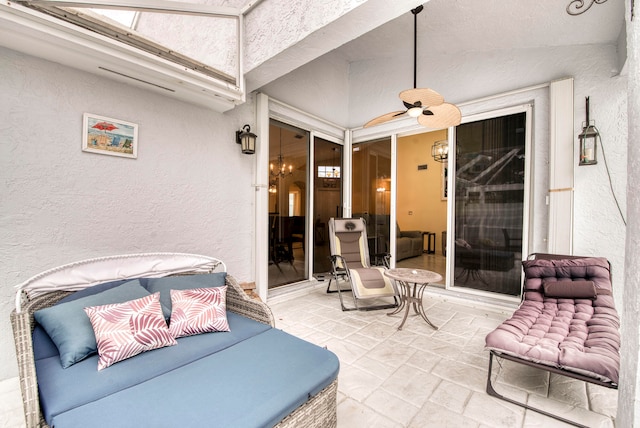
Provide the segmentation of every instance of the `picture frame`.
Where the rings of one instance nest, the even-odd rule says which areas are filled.
[[[441,192],[441,200],[447,200],[448,196],[448,165],[447,161],[442,163],[441,184],[442,185]]]
[[[90,113],[83,113],[83,120],[82,143],[82,151],[87,152],[129,158],[137,158],[138,144],[138,125],[133,123],[118,119],[98,115]]]

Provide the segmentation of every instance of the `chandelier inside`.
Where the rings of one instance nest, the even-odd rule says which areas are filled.
[[[277,193],[277,186],[279,183],[280,179],[283,179],[293,174],[293,165],[286,163],[282,154],[282,128],[279,128],[279,152],[277,160],[277,166],[270,162],[270,169],[269,192],[272,193]]]
[[[281,152],[278,157],[278,166],[279,167],[275,168],[273,163],[270,164],[270,173],[272,177],[279,178],[284,178],[287,176],[292,175],[293,165],[291,164],[286,164]]]

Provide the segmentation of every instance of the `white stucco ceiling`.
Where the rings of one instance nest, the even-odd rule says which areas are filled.
[[[565,12],[570,0],[481,0],[432,0],[424,4],[424,9],[418,16],[418,49],[421,54],[430,51],[454,54],[468,52],[520,49],[571,45],[615,43],[624,24],[624,0],[609,0],[601,4],[595,4],[582,15],[572,16]],[[413,16],[408,10],[407,13],[344,45],[339,50],[349,62],[377,58],[395,56],[399,47],[413,46]],[[592,1],[586,0],[585,7]]]

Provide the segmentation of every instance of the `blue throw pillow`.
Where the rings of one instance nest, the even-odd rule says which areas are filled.
[[[106,290],[97,294],[58,304],[35,312],[33,317],[45,330],[58,349],[62,367],[67,368],[79,361],[97,352],[97,346],[94,332],[89,319],[84,311],[85,307],[124,302],[151,295],[137,280],[132,280],[120,286]]]
[[[151,293],[160,292],[160,301],[163,308],[163,313],[166,319],[170,319],[172,305],[171,302],[170,289],[183,290],[199,288],[207,288],[223,286],[226,284],[226,272],[215,272],[217,273],[174,276],[159,278],[147,278],[146,285],[147,290]],[[164,311],[168,308],[168,312]]]

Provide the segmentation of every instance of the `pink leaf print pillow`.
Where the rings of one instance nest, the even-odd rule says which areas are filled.
[[[91,322],[96,338],[97,348],[99,356],[98,370],[101,370],[117,362],[131,357],[146,351],[177,344],[174,338],[170,333],[164,318],[159,300],[160,292],[148,296],[122,303],[90,307],[84,308]]]
[[[180,337],[215,331],[230,331],[226,315],[226,293],[227,285],[222,287],[200,288],[185,290],[170,290],[172,305],[172,311],[169,328],[172,335],[177,338]]]

